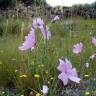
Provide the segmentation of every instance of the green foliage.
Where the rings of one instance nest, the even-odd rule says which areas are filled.
[[[6,9],[8,7],[13,7],[15,5],[16,1],[14,0],[0,0],[0,8],[2,9]]]
[[[4,35],[7,34],[5,35],[9,34],[13,34],[13,35],[17,34],[21,34],[21,31],[22,25],[25,21],[20,19],[12,18],[6,19],[2,17],[0,17],[0,36]],[[24,24],[24,31],[29,28],[26,27],[28,27],[27,24],[28,23]]]
[[[96,2],[95,2],[91,4],[85,4],[73,5],[72,8],[74,8],[78,10],[79,9],[88,9],[92,8],[96,9]]]
[[[16,5],[22,3],[26,6],[43,6],[41,5],[47,6],[46,0],[0,0],[0,9],[4,9],[12,7],[13,8],[16,6],[18,6]]]
[[[34,5],[35,3],[36,6],[40,6],[41,2],[42,3],[46,4],[46,0],[20,0],[21,2],[28,6],[29,5]]]
[[[94,2],[91,6],[91,7],[96,9],[96,2]]]

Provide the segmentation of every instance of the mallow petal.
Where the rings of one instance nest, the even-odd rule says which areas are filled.
[[[75,68],[67,70],[67,75],[70,75],[76,77],[78,76]]]
[[[62,59],[59,59],[59,66],[57,68],[59,71],[64,72],[65,71],[65,67],[64,62]]]
[[[23,51],[29,49],[33,49],[35,45],[36,42],[35,37],[35,31],[33,30],[31,30],[28,35],[29,36],[25,36],[25,40],[23,44],[19,47],[19,50]]]
[[[65,64],[66,70],[72,69],[72,65],[70,61],[66,58],[65,59]]]
[[[71,76],[73,75],[68,75],[68,78],[72,81],[77,83],[81,83],[80,82],[81,79],[77,77]]]
[[[67,85],[68,81],[68,79],[67,75],[63,72],[57,77],[61,80],[62,80],[63,84],[66,85]]]

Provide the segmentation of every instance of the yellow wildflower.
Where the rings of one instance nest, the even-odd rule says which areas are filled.
[[[53,80],[55,78],[52,77],[49,79]]]
[[[46,70],[45,73],[48,74],[48,70]]]
[[[18,70],[15,70],[15,72],[18,72]]]
[[[38,67],[42,67],[43,69],[44,65],[45,64],[39,64]]]
[[[41,94],[39,93],[37,93],[36,96],[41,96]]]
[[[25,78],[28,76],[26,75],[20,75],[20,78],[24,77]]]
[[[89,77],[89,75],[87,74],[83,75],[86,77]]]
[[[89,95],[90,93],[91,92],[87,91],[86,90],[85,95]]]
[[[3,94],[5,94],[4,90],[2,93]]]
[[[48,84],[50,84],[50,81],[48,81]]]
[[[23,94],[20,96],[25,96]]]
[[[40,75],[39,74],[35,74],[34,77],[36,78],[40,78]]]

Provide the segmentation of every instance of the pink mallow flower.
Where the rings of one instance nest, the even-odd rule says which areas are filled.
[[[33,19],[33,23],[32,24],[34,29],[40,28],[39,27],[44,25],[44,22],[42,18],[38,17]]]
[[[81,42],[76,44],[73,46],[73,53],[78,54],[82,52],[83,48],[83,43]]]
[[[48,38],[47,39],[49,40],[51,36],[51,32],[49,30],[48,26],[45,26],[44,23],[43,19],[39,17],[38,18],[34,18],[33,20],[33,24],[32,24],[34,29],[37,30],[35,29],[39,28],[41,32],[44,39]]]
[[[19,47],[19,50],[23,51],[28,49],[32,49],[30,50],[34,49],[35,43],[36,43],[35,36],[35,31],[32,27],[30,32],[29,32],[28,36],[25,36],[25,40],[23,44]]]
[[[54,22],[60,20],[60,18],[57,14],[52,20],[51,22]]]
[[[48,26],[44,27],[46,26],[40,26],[40,30],[43,36],[44,40],[47,39],[49,40],[51,36],[51,31],[50,31]]]
[[[68,84],[68,79],[69,79],[74,82],[79,83],[80,83],[80,80],[82,79],[78,78],[77,73],[75,68],[72,68],[72,65],[70,61],[66,58],[65,60],[59,59],[59,63],[60,62],[58,67],[57,68],[61,73],[58,77],[61,81],[62,79],[63,84],[66,85]]]
[[[96,47],[96,37],[92,37],[92,42]]]

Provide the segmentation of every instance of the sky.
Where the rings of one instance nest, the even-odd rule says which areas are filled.
[[[95,2],[96,0],[46,0],[48,4],[54,7],[55,6],[61,5],[62,6],[71,6],[75,4],[81,4],[90,3],[88,4]]]

